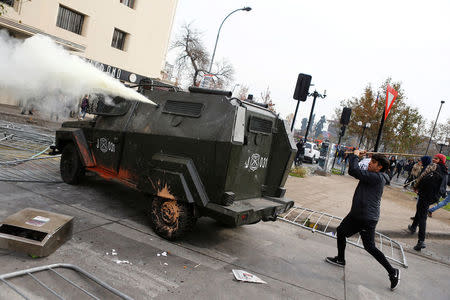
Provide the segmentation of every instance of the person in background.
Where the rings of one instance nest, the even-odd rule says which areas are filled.
[[[402,173],[404,167],[404,163],[405,164],[403,159],[399,160],[398,160],[396,165],[394,174],[392,176],[393,178],[396,174],[397,175],[397,179],[398,179],[400,174]]]
[[[400,279],[400,270],[393,267],[387,260],[385,256],[375,245],[375,229],[379,219],[381,198],[385,184],[390,180],[389,176],[385,173],[389,167],[389,161],[384,155],[378,154],[373,155],[368,167],[368,171],[362,170],[358,167],[358,156],[365,153],[355,149],[353,153],[349,155],[349,174],[359,180],[358,184],[354,193],[351,210],[337,228],[337,241],[338,255],[334,257],[326,257],[326,262],[342,267],[346,265],[345,256],[346,238],[358,233],[360,234],[365,250],[373,256],[386,270],[389,276],[391,290],[393,290],[398,286]]]
[[[396,165],[397,165],[397,161],[395,157],[396,156],[391,156],[390,160],[389,161],[390,164],[389,169],[389,175],[390,179],[392,179]]]
[[[406,180],[405,181],[405,188],[409,183],[413,183],[420,174],[422,170],[422,163],[420,159],[418,159],[418,160],[413,166],[410,174]]]
[[[84,119],[88,108],[89,106],[89,96],[87,95],[85,95],[82,100],[81,104],[80,119]]]
[[[448,168],[447,169],[447,174],[445,174],[440,187],[440,196],[445,199],[434,206],[428,210],[428,216],[432,218],[432,213],[438,209],[443,207],[447,205],[449,203],[450,199],[450,192],[448,193],[447,194],[446,187],[448,185],[450,185],[449,179]],[[443,156],[439,156],[440,160],[441,163],[445,165],[446,160],[445,156],[441,154]]]
[[[416,213],[412,224],[408,226],[408,230],[413,235],[416,231],[419,226],[418,241],[415,247],[414,245],[414,250],[419,251],[426,247],[425,242],[426,223],[428,211],[430,204],[437,202],[440,198],[441,194],[441,185],[444,178],[448,171],[445,165],[446,157],[441,154],[437,154],[432,158],[432,163],[427,165],[418,178],[414,186],[414,190],[418,195],[418,199],[416,207]],[[425,156],[421,158],[421,160],[424,167],[431,157]]]
[[[302,165],[302,161],[303,163],[305,149],[304,148],[304,143],[303,139],[300,139],[296,145],[298,150],[295,158],[294,162],[296,166],[301,165]]]

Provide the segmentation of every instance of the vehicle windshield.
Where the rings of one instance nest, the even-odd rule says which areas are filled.
[[[311,149],[311,144],[305,144],[305,148],[310,149]]]

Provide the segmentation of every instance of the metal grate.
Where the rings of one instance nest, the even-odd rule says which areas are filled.
[[[203,103],[189,102],[176,101],[168,100],[165,104],[164,106],[163,113],[173,114],[177,115],[193,117],[200,117],[203,106]]]
[[[18,295],[25,299],[36,299],[42,297],[33,297],[37,294],[47,296],[41,299],[46,299],[51,295],[55,296],[59,299],[84,299],[88,296],[94,299],[107,299],[113,294],[121,299],[132,300],[132,298],[119,291],[82,269],[74,265],[68,264],[54,264],[45,266],[28,269],[0,275],[0,281],[1,291],[5,292],[9,291]],[[102,296],[94,292],[99,289],[85,287],[81,281],[76,281],[69,278],[71,277],[57,269],[68,269],[85,277],[91,281],[94,285],[103,287],[106,291],[102,291]],[[30,294],[29,290],[11,282],[15,278],[23,278],[27,282],[34,281],[36,289]],[[76,297],[74,294],[65,295],[69,287],[75,288]],[[55,278],[59,278],[60,284],[55,284]],[[47,277],[40,276],[42,273],[46,273]],[[105,293],[110,296],[106,298]],[[49,276],[53,276],[51,279]]]
[[[336,238],[336,229],[342,220],[342,218],[325,213],[316,211],[306,208],[294,206],[286,213],[278,217],[278,219],[303,228],[334,238]],[[383,252],[387,259],[389,259],[401,265],[406,268],[408,267],[403,248],[398,242],[380,233],[376,232],[375,235],[375,243],[379,244],[379,250]],[[361,238],[359,234],[357,239],[353,237],[347,239],[348,243],[360,248],[364,248]]]
[[[272,131],[272,124],[273,124],[271,120],[268,120],[256,117],[251,117],[249,127],[249,131],[252,132],[267,134],[270,134]]]
[[[49,156],[44,154],[54,142],[54,136],[49,134],[38,127],[29,125],[0,121],[0,181],[25,182],[62,182],[59,171],[60,156]]]

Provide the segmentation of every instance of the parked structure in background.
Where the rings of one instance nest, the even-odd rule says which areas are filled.
[[[12,37],[25,39],[36,34],[42,34],[50,37],[67,49],[84,58],[101,70],[124,82],[137,83],[144,78],[160,78],[165,65],[165,59],[178,0],[168,0],[164,1],[152,0],[139,1],[131,0],[104,0],[88,1],[66,0],[37,0],[33,1],[1,0],[6,8],[6,13],[0,16],[0,29],[7,29]],[[0,103],[17,105],[16,99],[6,99],[0,96]]]

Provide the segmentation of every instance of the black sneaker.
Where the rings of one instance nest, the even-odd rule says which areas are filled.
[[[345,260],[343,260],[339,259],[336,255],[336,257],[326,257],[325,261],[331,264],[338,265],[336,266],[344,267],[345,265]]]
[[[423,241],[419,241],[413,249],[417,251],[421,251],[421,249],[426,248],[426,246],[424,242]]]
[[[398,269],[394,269],[394,273],[389,275],[389,279],[391,283],[391,289],[392,291],[396,289],[398,287],[400,280],[400,270]]]
[[[408,225],[408,230],[410,234],[414,234],[416,231],[417,230],[410,225]]]

